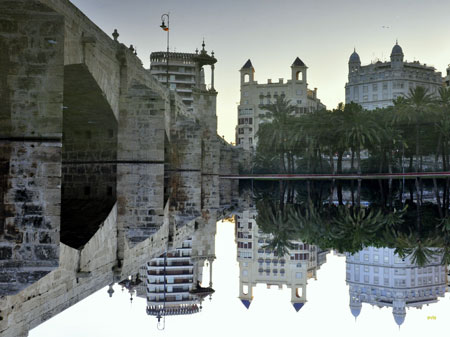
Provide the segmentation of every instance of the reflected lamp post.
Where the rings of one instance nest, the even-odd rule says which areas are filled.
[[[160,26],[163,30],[167,32],[167,43],[166,68],[166,85],[168,89],[169,87],[169,30],[170,26],[169,15],[168,13],[164,13],[161,17],[162,24]],[[167,25],[166,27],[165,21],[167,18]]]

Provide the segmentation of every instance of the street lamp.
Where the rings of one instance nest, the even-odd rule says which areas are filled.
[[[160,26],[163,30],[167,32],[167,43],[166,68],[166,85],[168,89],[169,87],[169,28],[170,26],[169,15],[170,14],[166,13],[161,16],[161,19],[162,23]],[[166,27],[165,20],[166,18],[167,20],[167,25]]]

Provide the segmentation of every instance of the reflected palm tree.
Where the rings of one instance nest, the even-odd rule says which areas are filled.
[[[396,239],[396,247],[395,251],[400,257],[404,258],[409,256],[413,264],[417,264],[418,266],[422,266],[426,264],[435,256],[439,254],[439,250],[431,247],[438,247],[441,243],[439,238],[422,238],[417,231],[412,231],[408,234],[400,233],[399,234]]]
[[[257,216],[256,221],[260,229],[264,232],[271,235],[268,244],[261,248],[268,249],[274,252],[275,255],[279,256],[283,256],[289,252],[294,246],[293,240],[297,237],[297,233],[296,229],[289,225],[288,218],[288,204],[281,208],[279,204],[268,200],[260,200],[257,204],[258,215]]]

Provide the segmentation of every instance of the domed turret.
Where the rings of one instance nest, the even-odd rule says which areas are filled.
[[[391,57],[394,56],[404,56],[402,49],[400,45],[399,46],[397,41],[396,43],[392,49],[391,56]]]
[[[359,64],[361,63],[360,58],[358,54],[354,48],[354,52],[351,55],[349,59],[349,63],[359,63]]]
[[[352,315],[356,318],[358,317],[361,311],[361,306],[356,306],[354,307],[350,306],[350,308]]]
[[[361,63],[360,58],[358,54],[354,48],[354,52],[351,55],[349,59],[349,64],[348,62],[349,68],[349,74],[351,74],[358,71],[361,66]]]
[[[398,41],[396,41],[396,43],[392,49],[391,56],[390,54],[392,68],[393,67],[401,67],[403,64],[403,59],[404,55],[402,49],[400,45],[398,45]]]
[[[401,326],[402,325],[404,321],[406,316],[406,312],[395,312],[393,313],[394,319],[397,325]]]

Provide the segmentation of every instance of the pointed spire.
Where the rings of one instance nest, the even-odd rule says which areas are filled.
[[[297,56],[292,65],[293,66],[300,67],[304,67],[306,66],[302,60],[298,57]]]
[[[248,59],[248,60],[241,69],[246,69],[253,68],[253,66],[250,59]]]
[[[241,301],[246,308],[249,309],[249,307],[251,303],[249,300],[241,300]]]
[[[293,303],[293,305],[295,309],[297,312],[303,307],[304,303]]]

